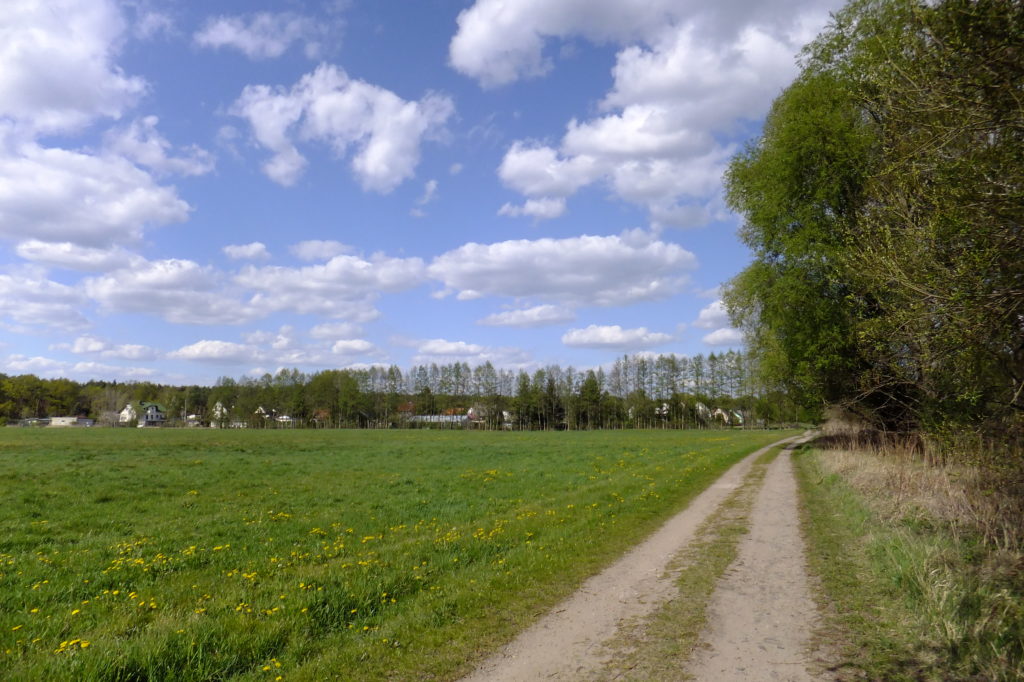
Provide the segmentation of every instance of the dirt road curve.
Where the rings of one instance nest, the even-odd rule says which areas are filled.
[[[663,527],[603,572],[586,581],[577,592],[479,667],[465,682],[533,681],[538,680],[579,680],[604,667],[602,643],[613,637],[622,622],[649,614],[671,596],[675,590],[672,575],[666,575],[667,567],[672,558],[686,546],[701,523],[743,480],[753,461],[768,448],[764,448],[750,455],[734,466]]]
[[[782,680],[796,682],[815,680],[807,671],[806,651],[811,629],[818,614],[811,596],[804,561],[804,544],[799,528],[797,492],[789,450],[772,461],[752,510],[750,533],[741,541],[737,557],[716,589],[708,610],[708,624],[703,639],[706,647],[695,655],[688,670],[696,679],[723,682]]]

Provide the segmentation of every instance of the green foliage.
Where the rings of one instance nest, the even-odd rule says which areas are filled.
[[[767,382],[789,387],[804,404],[846,403],[883,425],[900,427],[991,424],[1002,430],[1024,410],[1024,109],[1019,98],[1024,82],[1024,4],[1007,0],[922,2],[911,0],[858,0],[848,5],[806,51],[803,74],[776,100],[760,140],[735,158],[727,178],[729,204],[746,217],[742,236],[755,252],[755,262],[731,283],[725,297],[732,316],[746,330]]]
[[[96,429],[75,431],[18,429],[5,432],[0,458],[7,495],[0,519],[0,679],[272,679],[450,679],[506,639],[686,503],[747,452],[790,434],[775,432],[622,432],[532,433],[354,430],[254,431]]]
[[[729,205],[747,218],[740,236],[754,251],[756,261],[729,284],[724,297],[734,319],[746,332],[752,349],[760,355],[760,365],[767,383],[784,387],[806,405],[837,400],[850,379],[862,365],[852,336],[857,311],[850,308],[850,292],[837,257],[845,246],[844,235],[860,204],[872,138],[871,131],[860,118],[844,85],[830,74],[808,72],[777,99],[767,119],[761,139],[734,159],[726,178]]]
[[[72,408],[71,414],[96,417],[101,425],[117,424],[119,411],[129,402],[156,401],[167,407],[170,426],[182,425],[185,417],[193,415],[189,422],[219,427],[244,426],[252,428],[390,428],[410,425],[410,408],[420,415],[465,415],[472,406],[475,415],[474,428],[532,430],[615,428],[689,428],[699,424],[694,413],[695,402],[701,401],[728,409],[743,409],[754,423],[807,421],[795,417],[791,399],[775,391],[769,400],[753,377],[753,361],[749,355],[732,350],[707,356],[623,356],[616,360],[607,376],[602,368],[588,373],[552,365],[529,373],[498,369],[488,362],[474,368],[463,362],[417,366],[404,374],[397,366],[321,371],[309,375],[293,368],[255,378],[220,377],[213,386],[162,386],[148,382],[130,383],[90,382],[84,385],[65,379],[42,380],[32,375],[0,378],[0,418],[48,417]]]

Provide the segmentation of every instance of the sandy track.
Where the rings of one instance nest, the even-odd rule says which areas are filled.
[[[580,589],[497,653],[482,663],[474,673],[463,679],[467,682],[486,682],[550,680],[577,680],[605,666],[603,643],[613,637],[623,622],[647,615],[677,592],[667,565],[689,543],[698,527],[743,480],[753,461],[772,445],[751,454],[732,467],[688,506],[647,539],[601,573],[587,580]]]
[[[786,450],[770,465],[752,510],[750,532],[740,543],[737,558],[716,588],[708,608],[708,625],[702,638],[706,646],[693,657],[689,671],[696,679],[720,682],[782,680],[801,682],[819,679],[808,672],[807,648],[817,611],[812,598],[805,566],[804,542],[800,533],[797,491],[790,451]]]

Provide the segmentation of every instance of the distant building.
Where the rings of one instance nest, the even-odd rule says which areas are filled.
[[[465,425],[469,423],[469,418],[465,415],[415,415],[409,418],[410,422],[415,424],[438,425]]]
[[[70,427],[78,425],[78,417],[51,417],[49,423],[49,427]]]
[[[166,411],[160,404],[153,402],[141,401],[136,404],[129,403],[119,414],[119,423],[124,424],[129,424],[135,421],[139,427],[143,427],[162,426],[166,421]]]
[[[713,416],[714,421],[720,421],[725,426],[743,426],[744,422],[744,418],[741,412],[733,410],[727,411],[719,408],[714,411]]]
[[[221,428],[226,426],[228,418],[228,411],[220,401],[215,403],[211,413],[210,427],[215,428]]]
[[[29,418],[23,419],[15,423],[18,425],[26,427],[44,427],[48,426],[50,422],[50,418],[44,418],[33,417]]]

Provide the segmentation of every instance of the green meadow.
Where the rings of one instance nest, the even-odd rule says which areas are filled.
[[[187,680],[454,679],[679,509],[741,457],[792,432],[736,431],[468,432],[454,431],[251,431],[100,429],[3,429],[0,438],[0,676],[4,679]]]

